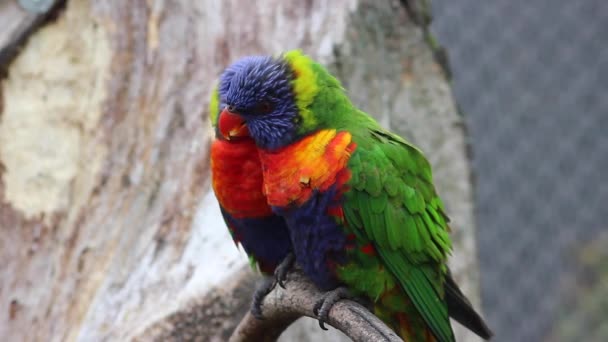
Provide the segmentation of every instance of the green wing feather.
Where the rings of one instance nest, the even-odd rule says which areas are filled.
[[[454,341],[444,297],[443,285],[446,269],[445,262],[451,247],[448,231],[447,221],[442,204],[433,186],[430,165],[421,152],[401,138],[379,128],[367,129],[352,134],[357,147],[348,163],[352,174],[350,184],[352,189],[346,193],[344,208],[347,223],[372,240],[383,262],[399,282],[439,341]]]

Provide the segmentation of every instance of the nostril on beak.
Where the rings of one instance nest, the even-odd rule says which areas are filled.
[[[236,110],[235,106],[231,105],[228,105],[226,108],[227,111],[231,113],[235,113],[236,111]]]

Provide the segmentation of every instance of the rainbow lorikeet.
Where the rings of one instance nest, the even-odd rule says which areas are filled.
[[[216,133],[211,149],[212,186],[220,205],[221,212],[235,243],[241,244],[253,265],[257,264],[262,274],[269,275],[276,271],[276,280],[281,284],[284,279],[292,261],[291,242],[286,224],[283,218],[273,213],[262,191],[263,178],[261,164],[255,143],[248,133],[245,126],[233,131],[228,140],[219,133],[219,128],[225,126],[226,122],[218,122],[219,108],[225,107],[220,101],[219,94],[226,91],[239,65],[234,65],[222,74],[219,86],[212,93],[210,104],[210,119]],[[277,283],[268,279],[256,290],[252,311],[257,318],[261,316],[260,305],[264,297]]]
[[[220,91],[220,99],[225,104],[220,115],[220,133],[227,139],[245,128],[257,146],[263,172],[264,194],[273,212],[283,217],[288,227],[296,260],[306,274],[319,288],[328,292],[318,307],[319,321],[323,322],[334,302],[347,294],[372,300],[375,314],[407,341],[455,341],[449,317],[456,319],[483,338],[489,339],[492,334],[450,276],[446,263],[451,248],[447,215],[433,184],[431,168],[423,153],[409,142],[381,127],[375,120],[352,104],[340,83],[322,66],[295,49],[279,56],[244,57],[229,68],[235,73]]]

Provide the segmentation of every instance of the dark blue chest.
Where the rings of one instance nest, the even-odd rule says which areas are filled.
[[[276,266],[284,259],[291,250],[291,241],[286,224],[283,218],[277,215],[255,218],[243,218],[235,219],[222,208],[222,214],[227,223],[231,228],[234,239],[240,243],[247,254],[253,257],[258,263],[261,269],[264,273],[271,274]]]
[[[335,267],[345,261],[345,249],[346,239],[343,227],[333,217],[328,214],[328,208],[339,204],[335,197],[335,186],[324,192],[316,192],[302,206],[283,208],[273,207],[274,211],[284,217],[291,236],[293,249],[296,256],[296,260],[305,273],[320,289],[325,290],[332,289],[340,285],[335,273]]]

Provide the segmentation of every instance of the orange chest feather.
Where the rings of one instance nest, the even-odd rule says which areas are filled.
[[[233,218],[256,217],[271,215],[271,210],[262,191],[263,185],[263,175],[260,161],[256,146],[252,140],[229,142],[221,140],[215,140],[212,145],[211,154],[212,185],[219,203]]]
[[[350,177],[350,173],[346,167],[349,159],[356,146],[350,133],[333,130],[322,130],[303,139],[289,146],[273,152],[260,151],[260,158],[264,172],[264,191],[270,205],[282,207],[291,204],[301,204],[307,201],[312,194],[313,190],[325,191],[333,185],[337,185],[340,190]]]

